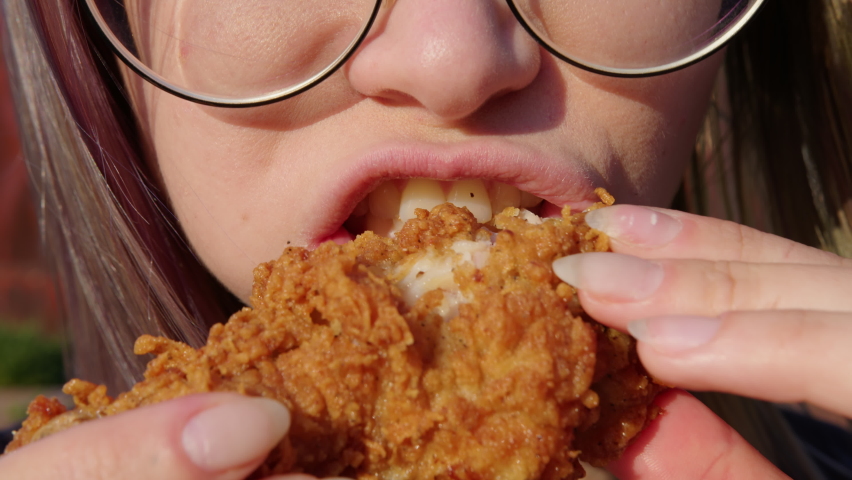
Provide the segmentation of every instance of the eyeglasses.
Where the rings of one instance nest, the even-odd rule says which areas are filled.
[[[315,86],[342,66],[366,37],[381,8],[381,0],[86,0],[86,6],[119,57],[132,69],[158,87],[177,96],[203,104],[230,107],[258,106],[289,98]],[[671,72],[698,62],[721,48],[754,16],[765,0],[507,0],[508,6],[525,30],[553,55],[577,67],[605,75],[623,77],[645,77]]]

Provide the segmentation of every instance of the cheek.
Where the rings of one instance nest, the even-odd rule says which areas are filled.
[[[263,151],[268,148],[263,142],[252,144],[221,128],[188,102],[180,104],[163,99],[160,103],[156,120],[152,125],[151,135],[156,147],[157,159],[163,183],[179,222],[194,249],[207,266],[220,280],[231,288],[242,283],[238,272],[249,271],[262,260],[253,249],[247,249],[244,235],[248,232],[244,227],[251,219],[250,205],[258,203],[259,191],[251,185],[252,173],[264,169],[263,163],[252,160],[267,158]]]
[[[606,130],[610,161],[601,167],[614,190],[626,193],[628,198],[618,198],[621,202],[668,206],[682,180],[684,171],[694,148],[696,136],[707,110],[708,103],[723,55],[718,53],[702,62],[682,70],[661,76],[642,79],[624,79],[605,77],[584,72],[575,75],[586,87],[594,89],[597,93],[589,96],[583,110]]]
[[[288,207],[300,192],[298,172],[286,175],[280,171],[287,166],[277,153],[277,137],[273,132],[234,127],[209,116],[203,107],[168,96],[157,98],[156,111],[149,113],[148,133],[156,149],[156,160],[163,186],[186,237],[201,260],[220,281],[244,301],[250,293],[252,269],[258,264],[281,255],[282,243],[297,234],[288,225],[298,225],[299,220]]]
[[[333,161],[354,148],[363,132],[343,127],[352,123],[326,125],[323,120],[291,132],[271,128],[273,115],[266,119],[256,111],[250,116],[244,111],[223,110],[204,107],[153,91],[147,92],[142,86],[147,105],[152,105],[140,123],[150,139],[155,155],[150,156],[160,172],[162,186],[168,194],[170,204],[187,239],[202,262],[223,284],[245,302],[250,296],[253,269],[259,264],[279,257],[287,245],[306,245],[310,240],[303,227],[323,210],[322,197],[317,194],[335,166]]]

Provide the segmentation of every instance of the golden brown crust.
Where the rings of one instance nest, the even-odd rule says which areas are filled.
[[[630,440],[657,414],[650,402],[662,388],[652,382],[637,361],[631,338],[584,318],[573,289],[556,278],[549,265],[555,259],[572,253],[608,250],[607,237],[584,224],[582,215],[563,211],[563,219],[532,226],[508,210],[494,219],[498,232],[487,264],[460,263],[452,274],[466,300],[458,305],[458,315],[446,320],[435,312],[447,292],[434,289],[410,305],[403,302],[396,267],[421,252],[446,253],[454,241],[488,239],[492,235],[465,210],[446,204],[429,213],[421,209],[393,240],[366,233],[347,245],[324,244],[314,251],[290,247],[280,259],[257,267],[251,308],[238,312],[225,324],[212,327],[206,347],[196,350],[170,340],[145,336],[136,341],[136,354],[155,354],[141,383],[112,401],[103,388],[76,379],[64,387],[78,405],[71,413],[42,397],[32,403],[29,417],[9,450],[74,423],[192,393],[224,390],[278,399],[292,411],[293,423],[287,440],[275,449],[255,477],[299,470],[319,476],[347,475],[367,479],[572,479],[584,476],[578,458],[600,466],[619,456]]]

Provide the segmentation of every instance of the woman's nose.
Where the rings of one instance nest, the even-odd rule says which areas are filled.
[[[393,103],[409,104],[414,101],[443,120],[457,120],[472,114],[492,98],[527,87],[537,75],[540,65],[539,47],[517,22],[502,0],[396,0],[385,21],[377,26],[350,62],[348,70],[349,81],[361,94]]]

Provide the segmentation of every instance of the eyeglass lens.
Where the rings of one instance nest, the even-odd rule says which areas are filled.
[[[86,0],[114,42],[137,68],[157,80],[190,92],[223,99],[251,98],[289,89],[311,81],[337,63],[358,41],[376,8],[375,0]],[[604,71],[648,69],[668,65],[700,52],[736,28],[759,0],[514,0],[513,4],[529,29],[556,54],[568,60]]]
[[[549,46],[563,57],[598,70],[631,72],[666,66],[695,55],[714,43],[738,24],[756,2],[752,0],[515,0],[515,5],[529,27]]]
[[[358,37],[370,17],[376,0],[95,0],[94,4],[112,34],[139,63],[170,84],[195,93],[220,98],[248,98],[283,90],[311,79],[336,61]]]

